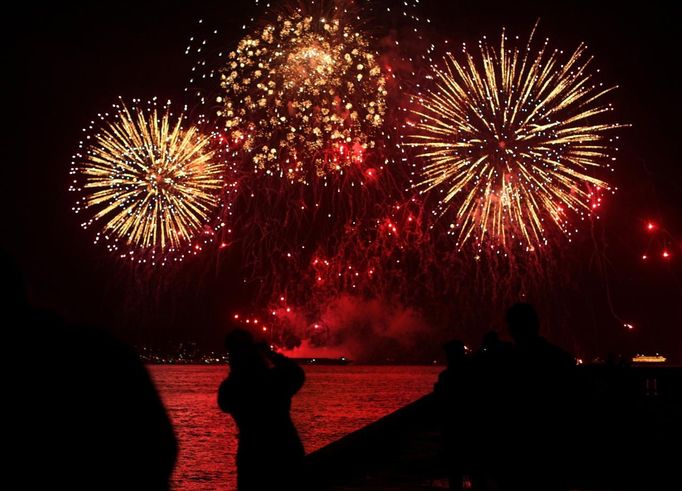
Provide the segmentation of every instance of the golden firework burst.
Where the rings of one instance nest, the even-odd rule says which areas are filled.
[[[76,212],[87,211],[93,213],[82,226],[87,227],[97,222],[102,225],[95,241],[103,237],[110,240],[114,250],[122,244],[128,248],[163,253],[181,250],[190,246],[190,242],[210,220],[219,203],[219,194],[223,184],[223,166],[211,148],[211,137],[200,133],[196,127],[183,128],[183,115],[174,120],[167,107],[161,115],[156,108],[144,109],[137,107],[130,109],[121,103],[116,109],[111,119],[101,115],[102,123],[96,133],[80,145],[85,152],[77,154],[71,169],[75,179],[71,190],[81,192],[81,197],[74,208]]]
[[[386,82],[375,55],[369,47],[368,40],[343,17],[326,19],[295,13],[277,16],[277,21],[242,39],[235,50],[227,55],[227,65],[221,75],[222,94],[217,100],[223,106],[219,112],[233,138],[242,142],[256,170],[298,181],[306,181],[312,175],[322,176],[331,171],[338,171],[353,163],[363,163],[367,151],[374,149],[382,129],[386,107]]]
[[[460,246],[471,240],[480,245],[486,242],[502,248],[517,244],[530,249],[547,242],[549,229],[556,228],[570,235],[569,220],[570,215],[584,215],[600,205],[600,192],[610,189],[602,175],[613,159],[614,139],[609,132],[623,125],[605,122],[603,116],[613,108],[603,99],[613,88],[604,88],[593,80],[589,59],[585,55],[585,46],[581,45],[567,58],[559,51],[550,51],[546,42],[538,51],[532,48],[532,33],[526,46],[510,48],[508,38],[503,31],[499,47],[494,49],[482,41],[476,54],[464,48],[459,56],[448,53],[441,68],[434,68],[431,88],[412,98],[410,129],[406,143],[417,149],[416,157],[421,164],[418,186],[437,193],[441,214],[452,210],[455,218],[450,226]]]

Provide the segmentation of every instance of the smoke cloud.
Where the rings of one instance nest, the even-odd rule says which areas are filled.
[[[427,359],[440,349],[440,343],[432,338],[433,330],[419,311],[382,298],[365,298],[348,294],[342,294],[327,301],[319,310],[318,320],[308,324],[304,316],[291,312],[288,321],[292,329],[302,334],[303,341],[295,348],[287,352],[290,356],[303,357],[346,357],[357,362],[381,362],[392,361],[396,362],[421,361]]]

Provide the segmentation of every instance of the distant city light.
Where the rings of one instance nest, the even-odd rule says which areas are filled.
[[[655,355],[637,355],[632,358],[632,362],[637,363],[663,363],[667,361],[666,357],[662,355],[657,354]]]

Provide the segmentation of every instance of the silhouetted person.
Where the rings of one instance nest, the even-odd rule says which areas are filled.
[[[560,348],[550,343],[540,335],[540,328],[539,319],[533,306],[527,303],[517,303],[508,309],[506,317],[509,333],[515,343],[515,357],[517,363],[535,368],[541,366],[546,368],[561,369],[573,368],[575,364],[575,358]]]
[[[496,367],[507,364],[510,359],[513,347],[511,343],[501,340],[498,333],[494,329],[484,334],[481,345],[473,357],[478,365],[489,367]]]
[[[16,441],[8,445],[15,460],[8,468],[17,474],[16,486],[23,489],[116,490],[167,490],[177,454],[176,440],[169,420],[147,371],[132,349],[103,332],[92,328],[71,326],[52,313],[31,308],[26,300],[19,271],[3,258],[3,284],[16,291],[2,298],[11,300],[12,305],[3,305],[10,316],[5,327],[9,349],[4,359],[18,354],[22,359],[12,361],[13,372],[9,382],[8,408],[12,412],[10,434]]]
[[[517,303],[509,309],[506,316],[509,332],[515,343],[510,371],[510,396],[506,413],[509,420],[509,431],[506,467],[500,476],[501,488],[505,490],[548,491],[567,489],[567,473],[570,463],[569,446],[571,417],[570,410],[572,401],[575,361],[572,356],[540,336],[540,326],[538,316],[531,304]]]
[[[510,400],[509,387],[509,373],[512,357],[513,347],[511,343],[501,340],[497,332],[491,330],[484,335],[480,346],[473,356],[471,411],[471,417],[469,423],[473,429],[470,449],[471,473],[473,488],[477,490],[494,489],[493,484],[506,457],[506,452],[502,452],[503,444],[507,436],[504,425],[507,424],[499,417]]]
[[[229,355],[230,373],[219,387],[218,402],[221,409],[233,416],[239,431],[239,439],[237,457],[238,491],[285,490],[300,490],[303,486],[303,471],[304,449],[290,415],[291,399],[304,383],[304,372],[294,361],[271,350],[267,345],[256,343],[249,332],[241,329],[235,329],[226,337],[225,346]]]
[[[437,401],[441,426],[443,449],[444,465],[448,474],[450,490],[462,490],[464,474],[467,469],[467,457],[470,438],[468,419],[470,405],[471,383],[470,361],[466,357],[464,344],[460,341],[454,340],[446,343],[443,347],[446,355],[447,367],[444,371],[440,373],[434,391]]]

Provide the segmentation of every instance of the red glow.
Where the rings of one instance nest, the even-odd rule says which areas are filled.
[[[351,146],[345,143],[338,143],[333,146],[329,152],[329,160],[338,165],[342,163],[362,163],[364,160],[364,153],[365,149],[361,144],[356,142]]]
[[[397,235],[398,231],[396,226],[389,217],[384,222],[383,227],[386,233],[390,234],[394,234]]]
[[[364,160],[364,148],[361,144],[357,142],[353,144],[352,151],[352,161],[356,163],[362,163]]]
[[[225,144],[227,143],[227,139],[224,134],[220,133],[221,134],[217,134],[215,137],[221,145]]]
[[[668,259],[670,256],[670,255],[669,251],[665,250],[662,252],[662,256],[664,259]]]
[[[648,231],[653,231],[656,227],[656,225],[652,222],[648,222],[646,227]]]

